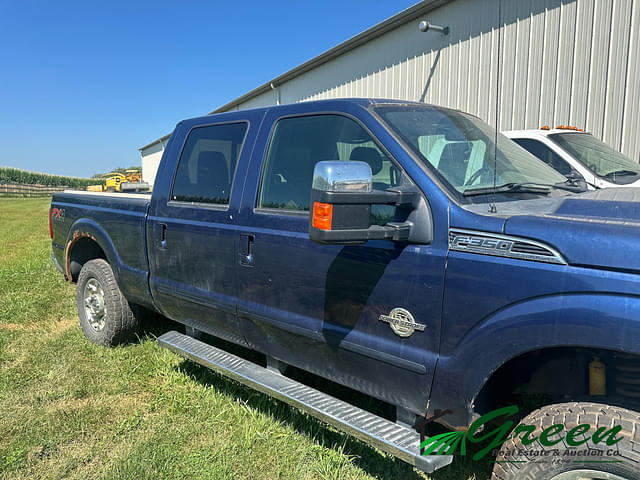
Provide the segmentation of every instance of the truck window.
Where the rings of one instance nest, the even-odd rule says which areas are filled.
[[[570,174],[573,170],[569,164],[547,146],[537,140],[522,138],[514,138],[512,140],[563,175]]]
[[[396,185],[399,179],[399,171],[368,134],[358,123],[346,117],[335,115],[318,115],[283,119],[276,124],[266,159],[258,202],[258,207],[265,208],[299,211],[308,211],[314,166],[317,162],[325,160],[351,160],[364,161],[370,165],[373,176],[374,188],[383,190]],[[371,210],[375,220],[382,222],[393,217],[394,207],[386,206],[376,206]]]
[[[461,202],[473,201],[464,196],[465,192],[479,191],[483,189],[517,183],[556,184],[568,180],[564,176],[540,160],[502,135],[497,135],[494,129],[476,117],[453,110],[425,105],[390,105],[375,106],[374,111],[395,133],[401,137],[419,160],[454,190]],[[485,201],[487,197],[481,197],[478,201]]]
[[[225,205],[229,203],[232,182],[247,127],[247,123],[234,123],[194,128],[188,135],[184,148],[179,160],[171,196],[172,201],[219,204]]]
[[[640,167],[637,162],[587,133],[568,132],[549,135],[548,138],[590,170],[597,175],[615,183],[627,183],[640,175]],[[624,177],[629,181],[615,181]]]

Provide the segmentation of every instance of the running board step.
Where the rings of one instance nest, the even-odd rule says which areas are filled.
[[[250,387],[294,406],[319,419],[428,473],[451,463],[453,456],[433,455],[424,456],[419,453],[419,433],[412,428],[398,424],[373,414],[294,380],[188,336],[171,330],[157,339],[160,346]]]

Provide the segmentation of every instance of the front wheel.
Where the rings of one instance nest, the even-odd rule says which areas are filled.
[[[522,420],[500,450],[493,471],[492,480],[640,480],[640,413],[622,408],[594,403],[564,403],[546,406],[534,411]]]
[[[110,265],[104,259],[95,259],[84,264],[80,272],[78,279],[76,296],[79,320],[82,330],[87,338],[98,345],[111,346],[132,341],[139,328],[139,322],[117,284]]]

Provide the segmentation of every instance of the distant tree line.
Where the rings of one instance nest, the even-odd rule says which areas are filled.
[[[33,184],[51,186],[63,186],[76,188],[81,187],[85,187],[96,183],[95,179],[63,176],[32,172],[8,167],[0,167],[0,183],[8,183]]]

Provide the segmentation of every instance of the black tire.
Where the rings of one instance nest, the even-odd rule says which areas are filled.
[[[76,296],[79,320],[82,330],[87,338],[98,345],[107,346],[113,346],[135,340],[139,327],[139,321],[134,314],[129,303],[121,292],[117,284],[110,265],[104,259],[96,259],[87,262],[83,265],[78,278]],[[86,305],[84,304],[88,294],[97,288],[96,294],[91,297]]]
[[[594,403],[564,403],[546,406],[533,412],[523,419],[519,424],[537,427],[531,436],[539,437],[542,430],[556,424],[564,424],[563,440],[555,446],[544,447],[537,441],[525,446],[521,441],[523,434],[519,434],[517,438],[511,438],[504,443],[497,458],[493,471],[492,480],[550,480],[556,477],[561,480],[571,476],[567,473],[583,470],[602,472],[601,477],[596,474],[579,476],[579,478],[623,478],[629,480],[640,480],[640,413],[622,408]],[[591,439],[583,445],[578,447],[569,446],[566,442],[566,435],[573,427],[588,423],[591,427],[586,436],[592,435],[599,427],[611,428],[620,425],[623,429],[615,436],[623,438],[612,446],[608,446],[602,441],[595,445]],[[602,452],[601,456],[596,455],[584,456],[573,456],[570,452],[580,453],[585,451]],[[548,454],[543,456],[538,453],[531,453],[534,450]],[[560,451],[560,456],[553,455],[556,451]],[[519,450],[526,450],[530,453],[523,453]],[[612,474],[618,477],[606,476]]]

